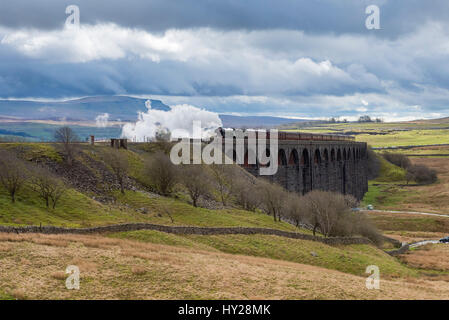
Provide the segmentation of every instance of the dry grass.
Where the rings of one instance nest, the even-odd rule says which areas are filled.
[[[133,268],[132,266],[131,272],[135,275],[144,275],[147,271],[144,267],[140,266],[134,266]]]
[[[410,196],[404,197],[403,201],[401,201],[394,206],[397,209],[404,211],[432,212],[449,214],[449,158],[432,158],[424,157],[422,158],[411,158],[412,164],[417,165],[425,165],[432,169],[436,170],[438,175],[438,182],[430,185],[422,186],[404,187],[405,192],[409,191]]]
[[[9,250],[0,252],[0,276],[1,290],[20,299],[215,299],[429,299],[449,297],[449,283],[442,281],[393,279],[381,281],[381,290],[366,290],[365,285],[365,278],[313,266],[277,260],[205,251],[195,249],[136,242],[127,240],[109,239],[97,236],[57,235],[0,235],[0,244]],[[71,264],[79,264],[81,275],[80,290],[67,290],[61,278],[66,267]],[[57,245],[66,242],[66,246]]]
[[[445,244],[428,244],[401,256],[401,260],[408,265],[415,268],[427,269],[432,270],[449,271],[449,245]],[[449,275],[445,275],[446,278],[449,278]]]

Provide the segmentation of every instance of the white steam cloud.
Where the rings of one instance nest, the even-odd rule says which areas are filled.
[[[103,128],[107,127],[109,120],[109,114],[107,113],[106,113],[98,115],[95,119],[96,121],[96,126],[99,127]]]
[[[217,113],[212,112],[190,105],[186,104],[171,106],[169,111],[157,110],[151,108],[151,101],[147,100],[145,104],[147,108],[147,112],[138,112],[138,119],[136,123],[129,123],[123,126],[122,131],[122,137],[127,138],[133,141],[145,141],[155,138],[156,134],[160,133],[169,132],[172,138],[182,138],[187,137],[191,138],[194,136],[193,125],[195,121],[201,121],[201,137],[211,137],[217,128],[222,126],[222,122]]]

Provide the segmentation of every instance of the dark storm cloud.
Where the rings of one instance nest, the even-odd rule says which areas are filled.
[[[100,22],[113,22],[122,26],[143,28],[150,31],[162,31],[172,28],[184,28],[207,27],[227,30],[234,29],[288,29],[303,30],[307,32],[366,33],[365,24],[365,8],[369,5],[379,5],[381,9],[381,22],[382,32],[378,32],[375,36],[393,36],[414,30],[418,26],[430,21],[444,21],[449,19],[449,2],[445,0],[424,1],[420,0],[313,0],[280,0],[276,1],[266,0],[153,0],[149,1],[127,0],[94,1],[90,0],[43,0],[39,1],[19,0],[2,0],[0,6],[0,25],[14,28],[27,27],[53,29],[61,27],[66,19],[65,8],[72,4],[80,6],[82,23],[94,24]]]
[[[435,115],[449,113],[449,27],[449,0],[424,1],[420,0],[282,0],[278,1],[258,0],[184,0],[127,1],[49,0],[2,0],[0,4],[0,98],[56,98],[96,95],[157,95],[169,103],[192,103],[214,111],[322,117],[330,114],[347,116],[370,112],[380,116],[399,118],[423,113]],[[72,3],[80,7],[82,28],[75,32],[63,28],[66,17],[65,8]],[[365,25],[365,7],[372,4],[380,5],[381,30],[366,30]]]

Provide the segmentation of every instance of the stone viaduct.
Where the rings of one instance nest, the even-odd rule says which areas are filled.
[[[333,191],[352,195],[360,201],[368,189],[368,182],[366,169],[367,149],[367,144],[363,142],[356,142],[353,137],[337,135],[313,134],[278,132],[278,170],[276,174],[264,177],[279,184],[288,190],[304,194],[312,190]],[[248,149],[245,143],[245,158],[241,165],[249,172],[256,176],[260,175],[260,165],[258,161],[254,164],[248,164]],[[269,155],[268,146],[265,154]]]

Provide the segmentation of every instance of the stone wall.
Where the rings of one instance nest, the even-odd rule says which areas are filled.
[[[190,235],[215,235],[238,234],[248,235],[257,234],[272,235],[296,239],[316,241],[331,245],[367,244],[373,244],[369,239],[357,237],[337,237],[325,238],[304,234],[265,228],[233,227],[220,227],[222,228],[208,227],[180,226],[169,226],[145,223],[132,223],[130,224],[121,224],[88,228],[68,228],[49,226],[45,226],[41,227],[37,226],[15,227],[7,226],[0,226],[0,232],[21,234],[22,233],[64,234],[93,234],[102,233],[121,232],[143,230],[151,230],[175,234]]]

